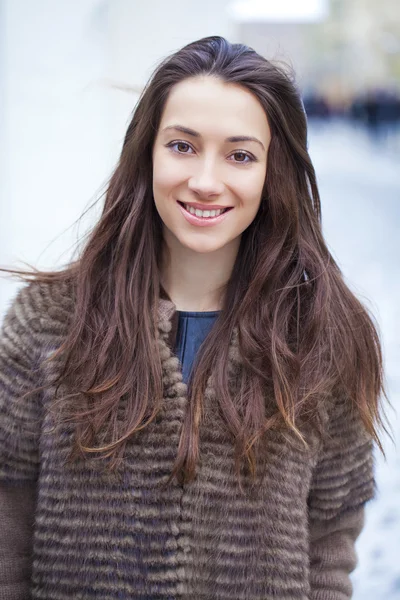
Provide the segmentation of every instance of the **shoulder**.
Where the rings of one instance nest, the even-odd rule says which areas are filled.
[[[49,311],[57,310],[68,312],[73,308],[74,302],[74,286],[70,280],[56,281],[50,281],[46,282],[34,280],[24,284],[18,291],[13,300],[9,309],[6,314],[6,318],[11,313],[22,311],[26,319],[37,317],[46,317]]]
[[[43,341],[46,335],[69,324],[74,307],[74,285],[69,281],[40,282],[35,280],[21,286],[12,300],[4,316],[2,323],[2,334],[3,342],[7,341],[16,343],[18,338],[24,338],[26,342],[30,341],[35,345]]]

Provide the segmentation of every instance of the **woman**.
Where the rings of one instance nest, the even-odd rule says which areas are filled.
[[[73,598],[344,600],[351,597],[350,574],[356,563],[354,543],[362,528],[365,504],[374,495],[373,442],[379,444],[380,398],[384,391],[380,342],[372,319],[347,286],[322,237],[317,183],[307,148],[306,118],[298,91],[288,75],[251,49],[216,36],[191,43],[162,62],[143,91],[127,131],[119,163],[109,182],[103,213],[79,257],[60,272],[19,272],[30,283],[22,287],[4,319],[1,346],[1,402],[2,594],[4,598],[62,599]]]

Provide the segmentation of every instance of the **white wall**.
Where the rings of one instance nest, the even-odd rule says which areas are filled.
[[[113,0],[110,4],[110,69],[113,80],[121,85],[131,86],[136,90],[140,90],[160,61],[168,55],[191,41],[210,35],[221,35],[235,42],[236,28],[229,16],[228,10],[231,0],[203,0],[199,2],[184,0],[149,0],[145,2],[137,2],[130,0]],[[126,92],[113,96],[113,128],[115,141],[120,141],[121,132],[126,129],[127,123],[138,94]]]
[[[80,215],[106,177],[111,161],[109,149],[108,92],[101,88],[108,69],[108,26],[107,3],[96,0],[70,0],[66,2],[55,2],[51,0],[3,0],[1,26],[2,52],[1,87],[3,100],[0,137],[3,154],[0,189],[0,266],[23,266],[19,261],[23,260],[40,267],[50,268],[68,261],[71,247],[75,240],[76,231],[70,230],[58,238]],[[0,278],[0,310],[3,310],[15,287],[7,280]]]
[[[138,95],[117,88],[125,86],[140,90],[157,63],[166,55],[192,40],[208,35],[219,34],[232,39],[234,33],[226,12],[227,0],[204,0],[201,4],[182,0],[149,0],[145,2],[130,0],[3,0],[0,27],[0,87],[1,115],[0,148],[2,152],[0,190],[0,266],[22,266],[21,260],[42,268],[51,268],[68,262],[77,239],[98,216],[101,203],[84,219],[79,229],[73,224],[99,193],[117,160],[127,125]],[[0,276],[0,316],[15,293],[16,284]]]

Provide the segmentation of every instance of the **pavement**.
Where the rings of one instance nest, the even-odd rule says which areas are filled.
[[[378,326],[383,344],[387,392],[392,408],[385,402],[387,418],[391,427],[394,443],[385,434],[383,438],[386,460],[376,451],[376,467],[377,497],[367,504],[365,527],[357,542],[358,566],[352,576],[354,591],[353,600],[400,600],[400,456],[396,448],[400,440],[400,420],[398,415],[400,404],[400,163],[400,132],[393,132],[388,141],[372,137],[363,129],[356,129],[344,123],[338,122],[332,124],[310,125],[309,138],[309,150],[316,171],[322,202],[323,231],[330,250],[343,272],[347,283],[373,315]]]

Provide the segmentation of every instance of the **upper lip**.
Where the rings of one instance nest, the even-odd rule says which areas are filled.
[[[215,205],[208,205],[197,203],[191,203],[182,201],[178,201],[183,204],[188,205],[192,207],[203,211],[206,210],[216,210],[220,209],[233,208],[229,206]]]

